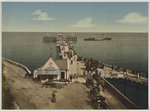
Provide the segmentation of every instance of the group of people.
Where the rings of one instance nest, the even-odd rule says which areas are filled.
[[[122,68],[118,66],[113,66],[113,64],[111,68],[113,72],[113,70],[115,70],[119,72],[119,71],[123,71],[122,72],[127,74],[128,70],[126,68]],[[140,72],[133,70],[129,70],[129,72],[133,74],[140,75]]]
[[[122,68],[119,66],[113,66],[113,64],[111,68],[113,72],[114,69],[119,72],[122,70],[124,74],[126,72],[127,75],[127,69],[126,68]]]
[[[86,85],[90,88],[90,92],[92,96],[92,99],[91,100],[93,104],[95,107],[95,109],[98,109],[99,104],[100,106],[100,107],[105,109],[105,97],[103,97],[100,93],[102,90],[103,92],[105,88],[105,84],[104,81],[96,74],[98,73],[96,73],[92,75],[87,77],[86,81]],[[101,88],[100,86],[101,84]]]

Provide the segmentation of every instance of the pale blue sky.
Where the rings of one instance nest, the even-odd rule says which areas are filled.
[[[75,3],[69,2],[57,2],[59,3],[53,2],[32,2],[2,2],[2,31],[28,32],[148,32],[148,3],[136,2],[106,2],[108,3],[102,2],[73,2]]]

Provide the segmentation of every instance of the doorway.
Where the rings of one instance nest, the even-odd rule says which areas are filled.
[[[61,79],[65,79],[65,72],[61,72]]]

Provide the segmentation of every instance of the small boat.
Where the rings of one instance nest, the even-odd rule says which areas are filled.
[[[56,44],[56,47],[59,47],[60,45],[61,44]]]
[[[75,42],[71,41],[70,40],[69,44],[73,44]]]
[[[72,41],[70,41],[69,44],[72,48],[74,46],[74,42]]]
[[[56,46],[60,46],[61,42],[60,41],[56,41]]]

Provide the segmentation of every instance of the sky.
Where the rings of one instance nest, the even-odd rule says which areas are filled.
[[[148,32],[148,3],[146,2],[2,2],[2,31],[5,32],[59,32]]]

